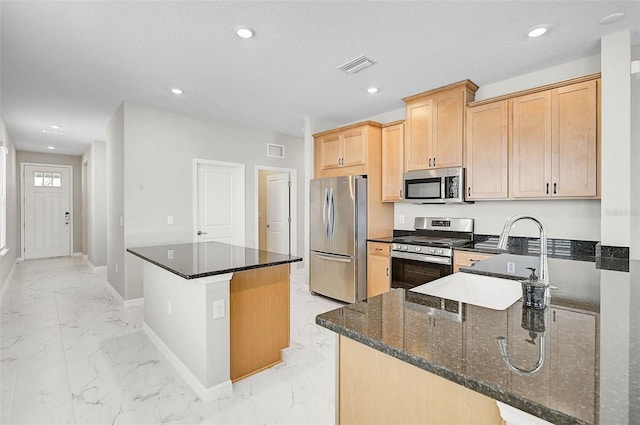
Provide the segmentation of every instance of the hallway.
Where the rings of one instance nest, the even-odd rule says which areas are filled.
[[[142,331],[143,306],[124,308],[118,306],[107,287],[105,272],[93,272],[91,264],[81,257],[58,258],[17,263],[2,293],[0,337],[1,373],[0,423],[5,424],[173,424],[334,423],[335,365],[335,335],[315,325],[315,315],[336,308],[339,304],[310,294],[300,275],[291,276],[291,346],[285,350],[283,363],[235,384],[233,397],[203,405]]]

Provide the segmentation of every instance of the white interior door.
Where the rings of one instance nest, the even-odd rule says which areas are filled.
[[[290,226],[291,222],[290,213],[290,182],[288,173],[281,173],[267,176],[267,251],[290,254]]]
[[[196,161],[195,165],[196,171],[195,241],[215,241],[244,246],[245,242],[245,215],[244,202],[245,196],[244,165],[240,164],[205,161]]]
[[[70,255],[72,219],[71,212],[71,191],[70,168],[35,164],[31,165],[24,164],[23,172],[24,215],[23,252],[25,259],[62,256]]]

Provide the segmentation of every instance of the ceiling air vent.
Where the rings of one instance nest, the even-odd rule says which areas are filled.
[[[364,56],[360,56],[344,64],[338,68],[349,74],[353,74],[371,66],[376,62]]]

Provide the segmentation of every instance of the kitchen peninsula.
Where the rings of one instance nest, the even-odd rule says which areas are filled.
[[[536,423],[537,418],[556,424],[592,424],[637,423],[640,394],[640,370],[635,360],[640,342],[639,318],[634,307],[640,300],[640,262],[627,260],[610,270],[600,269],[597,262],[549,258],[549,280],[557,289],[552,292],[550,305],[544,310],[526,309],[519,300],[504,310],[496,310],[399,289],[319,315],[316,320],[318,324],[338,334],[338,353],[336,409],[337,423],[417,423],[504,424],[505,412],[536,416],[523,423]],[[517,271],[537,262],[537,257],[500,254],[463,270],[505,276],[506,261],[517,261]],[[506,342],[506,351],[502,351],[500,341]]]
[[[143,271],[144,299],[144,331],[201,399],[205,402],[229,396],[232,391],[232,383],[281,362],[281,350],[289,346],[289,285],[290,263],[303,261],[298,257],[216,242],[202,242],[134,248],[129,248],[128,252],[144,260]]]

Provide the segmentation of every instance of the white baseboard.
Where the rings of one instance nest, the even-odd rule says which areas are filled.
[[[11,269],[3,283],[0,289],[0,300],[4,299],[5,293],[8,286],[8,281],[9,283],[12,278],[14,273],[15,268],[15,264],[18,262],[16,258],[13,264],[12,263]]]
[[[96,266],[92,265],[93,267],[93,272],[103,272],[107,271],[108,267],[109,266]]]
[[[126,300],[124,300],[124,308],[134,307],[137,306],[144,305],[144,299],[143,297],[139,297],[141,298]]]
[[[143,323],[143,329],[145,333],[158,349],[166,358],[184,380],[194,391],[201,400],[206,403],[231,397],[233,390],[231,381],[227,380],[217,385],[207,388],[197,378],[172,351],[155,333],[146,323]]]
[[[73,257],[80,257],[84,255],[82,252],[75,252],[70,255]]]
[[[107,289],[115,299],[118,305],[123,306],[124,306],[124,300],[122,297],[108,281],[107,280],[106,285]]]
[[[17,257],[15,262],[17,263],[22,262],[24,261],[23,257]]]

